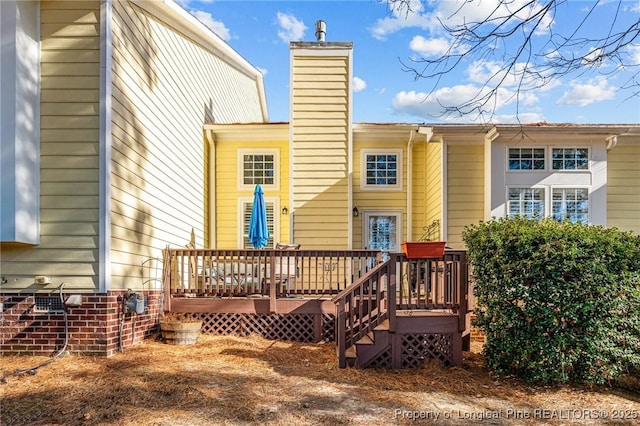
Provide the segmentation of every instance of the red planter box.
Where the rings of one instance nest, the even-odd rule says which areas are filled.
[[[445,249],[446,242],[442,241],[434,241],[432,242],[406,242],[402,243],[402,249],[406,256],[410,259],[442,258],[443,258]]]

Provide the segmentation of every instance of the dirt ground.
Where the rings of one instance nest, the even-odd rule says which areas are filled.
[[[463,368],[445,368],[436,363],[430,363],[421,368],[398,371],[342,369],[337,368],[334,344],[309,344],[266,340],[258,337],[243,338],[202,335],[197,343],[191,346],[173,346],[151,339],[109,359],[101,359],[67,355],[40,369],[34,375],[6,376],[6,383],[0,385],[0,422],[4,425],[81,425],[90,424],[113,425],[348,425],[427,424],[640,424],[640,395],[604,387],[535,387],[514,379],[494,377],[486,367],[477,345],[471,353],[465,353]],[[4,376],[16,370],[33,367],[48,358],[6,356],[1,359],[0,374]]]

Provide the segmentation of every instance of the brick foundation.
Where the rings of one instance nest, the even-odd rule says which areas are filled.
[[[157,291],[138,291],[145,295],[145,312],[141,314],[126,313],[120,334],[122,311],[121,302],[124,291],[115,291],[101,294],[82,294],[82,306],[68,309],[68,330],[69,334],[67,350],[72,353],[101,357],[110,357],[119,350],[121,341],[123,349],[139,342],[158,331],[158,322],[162,309],[162,293]],[[64,313],[45,313],[35,312],[35,294],[1,294],[0,300],[3,304],[3,310],[0,314],[0,354],[52,355],[63,346],[65,337],[64,328]],[[58,296],[56,292],[50,296]]]

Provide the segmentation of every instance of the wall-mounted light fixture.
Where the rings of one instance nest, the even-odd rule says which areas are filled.
[[[353,213],[353,217],[357,217],[359,216],[359,212],[357,207],[354,207],[352,211]]]
[[[281,211],[282,215],[286,215],[288,214],[288,210],[287,207],[283,207]]]

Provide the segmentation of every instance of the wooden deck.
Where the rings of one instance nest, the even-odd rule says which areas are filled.
[[[443,259],[408,260],[402,253],[390,254],[384,263],[380,252],[364,250],[343,251],[166,249],[164,256],[165,311],[181,313],[204,320],[203,333],[248,335],[254,333],[273,339],[315,341],[336,341],[339,366],[403,368],[417,365],[426,358],[437,358],[446,364],[455,365],[461,363],[461,351],[470,329],[468,306],[469,284],[465,251],[447,250]]]

